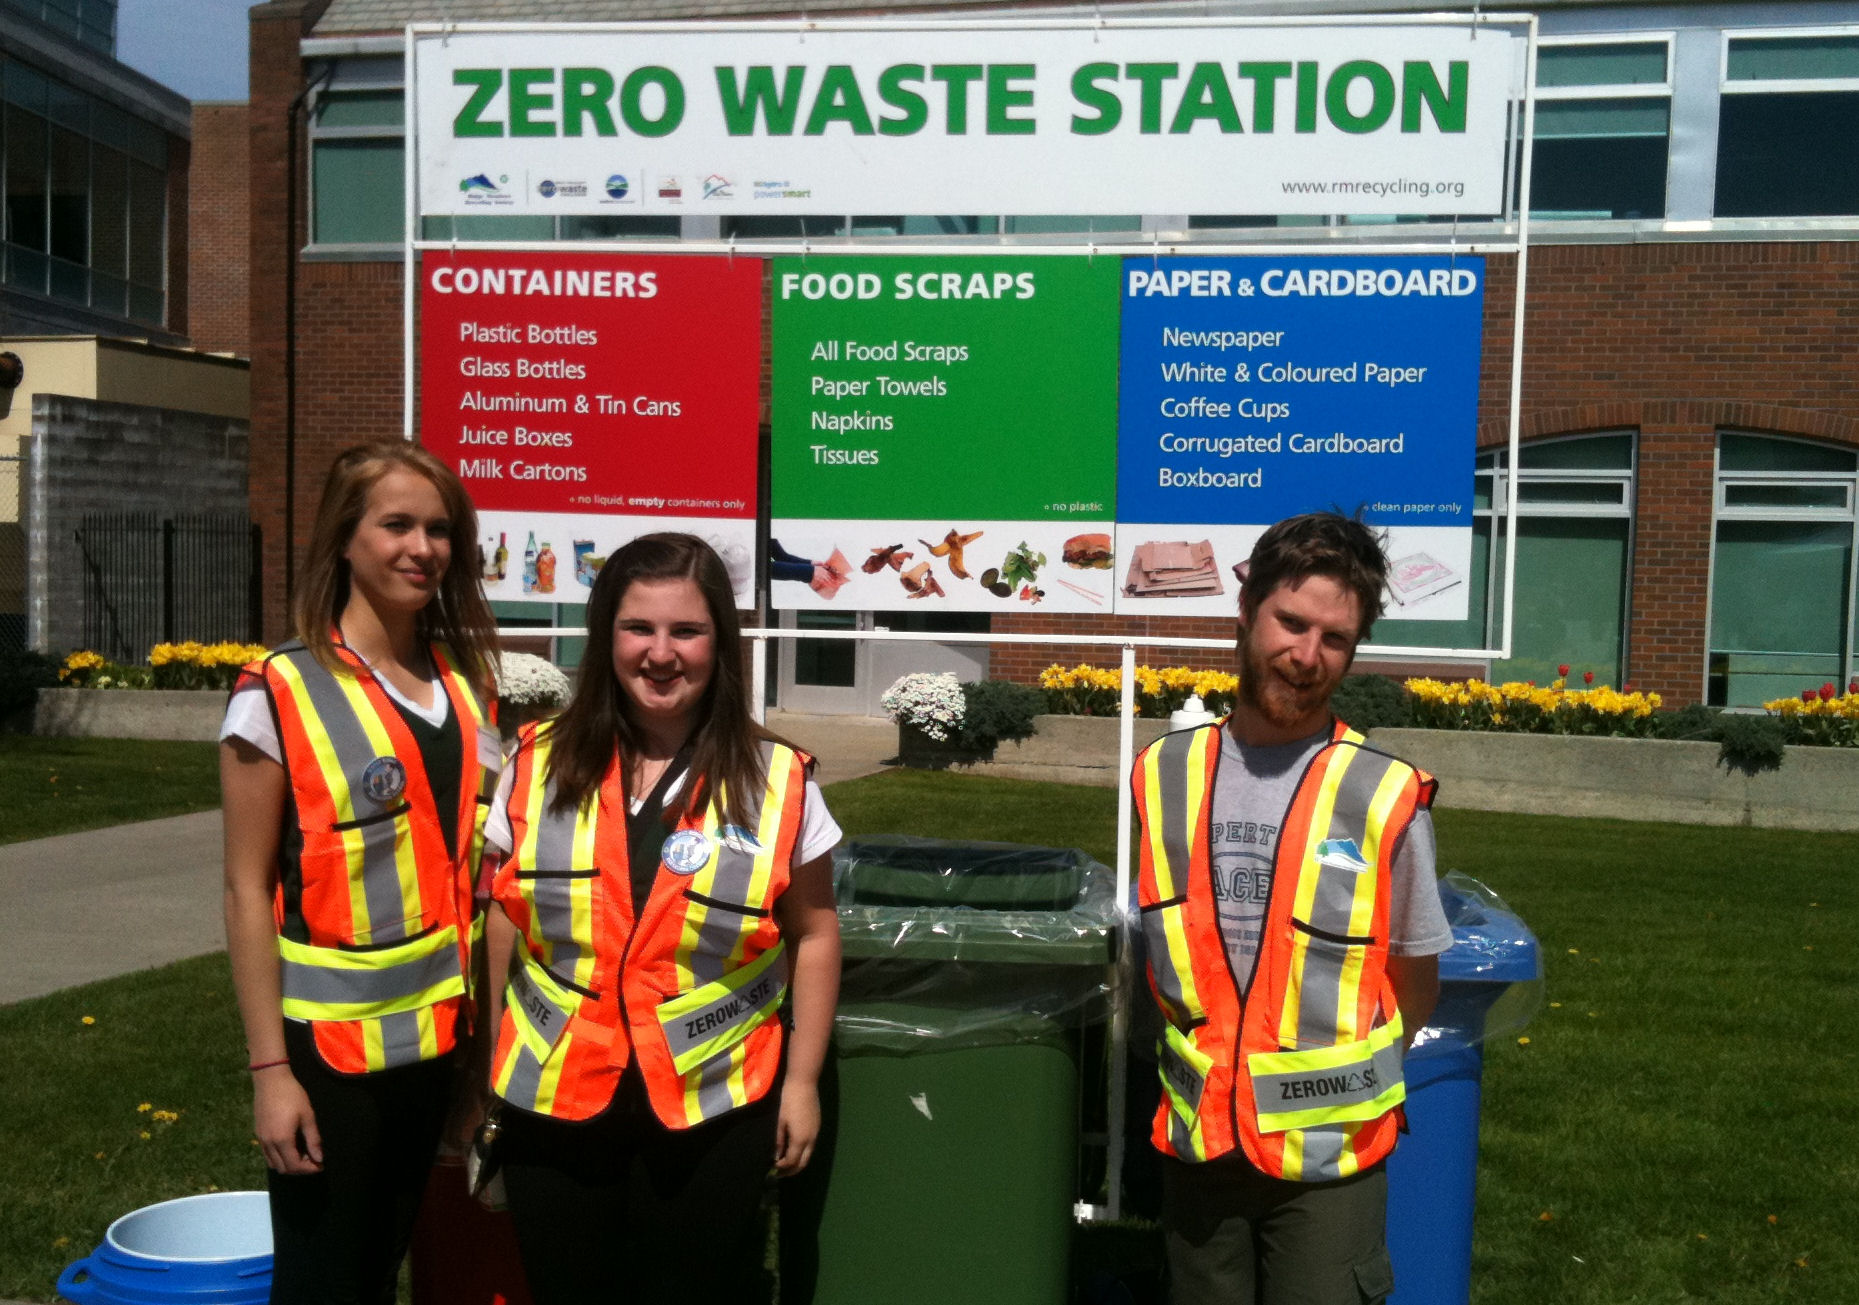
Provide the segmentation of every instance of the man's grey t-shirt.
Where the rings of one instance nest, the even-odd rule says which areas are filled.
[[[1242,995],[1248,988],[1272,889],[1279,829],[1309,763],[1330,738],[1329,730],[1283,745],[1243,746],[1223,727],[1211,811],[1211,865],[1219,925]],[[1429,812],[1420,810],[1396,844],[1391,874],[1390,955],[1423,957],[1445,951],[1453,939],[1439,900],[1436,881],[1436,846]]]

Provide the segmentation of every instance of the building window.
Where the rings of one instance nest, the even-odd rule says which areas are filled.
[[[1493,660],[1488,673],[1491,681],[1529,680],[1546,685],[1557,677],[1558,665],[1569,664],[1573,677],[1592,670],[1598,683],[1620,684],[1623,676],[1635,469],[1635,438],[1627,432],[1533,442],[1522,446],[1514,491],[1518,544],[1515,590],[1518,602],[1511,658]],[[1511,498],[1501,469],[1507,465],[1508,449],[1480,455],[1475,478],[1474,542],[1466,621],[1457,623],[1381,620],[1374,629],[1374,642],[1383,646],[1494,647],[1502,637],[1504,563]]]
[[[1530,211],[1537,219],[1657,219],[1665,215],[1671,95],[1669,40],[1629,41],[1567,38],[1538,45]]]
[[[1736,217],[1844,215],[1859,213],[1859,34],[1793,34],[1726,37],[1717,158],[1716,215]]]
[[[14,60],[0,58],[0,100],[4,100],[4,165],[0,169],[0,187],[4,192],[4,273],[6,284],[108,314],[160,326],[165,321],[167,257],[167,137],[161,129]]]
[[[1719,436],[1707,696],[1712,705],[1750,707],[1830,682],[1843,688],[1855,669],[1854,559],[1859,491],[1859,456],[1850,449],[1793,439],[1726,432]]]

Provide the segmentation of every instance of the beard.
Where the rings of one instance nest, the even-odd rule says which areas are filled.
[[[1283,730],[1297,727],[1313,714],[1324,710],[1335,685],[1319,668],[1303,682],[1291,681],[1277,673],[1254,652],[1249,632],[1243,633],[1239,645],[1239,682],[1237,693],[1240,700],[1272,726]]]

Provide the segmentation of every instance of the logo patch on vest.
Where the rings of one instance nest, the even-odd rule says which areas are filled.
[[[361,788],[364,795],[375,803],[384,805],[400,797],[406,788],[407,772],[402,762],[398,758],[391,756],[378,756],[368,763],[361,775]]]
[[[1361,869],[1367,866],[1359,847],[1354,839],[1322,839],[1316,850],[1317,858],[1322,864]]]
[[[696,830],[685,829],[675,832],[664,841],[660,857],[667,868],[679,875],[694,875],[709,863],[713,855],[712,843],[704,834]]]
[[[764,850],[763,846],[749,830],[737,825],[724,825],[719,832],[719,841],[721,845],[741,854],[755,855]]]

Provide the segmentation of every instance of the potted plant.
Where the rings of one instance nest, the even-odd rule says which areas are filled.
[[[942,769],[955,762],[976,760],[976,756],[961,747],[958,739],[966,703],[963,689],[953,673],[912,672],[899,677],[881,696],[881,704],[899,729],[899,762],[911,768]]]
[[[565,674],[546,659],[532,654],[517,652],[505,652],[500,655],[497,679],[499,728],[505,740],[513,739],[521,725],[550,716],[566,705],[571,692],[571,685]]]

